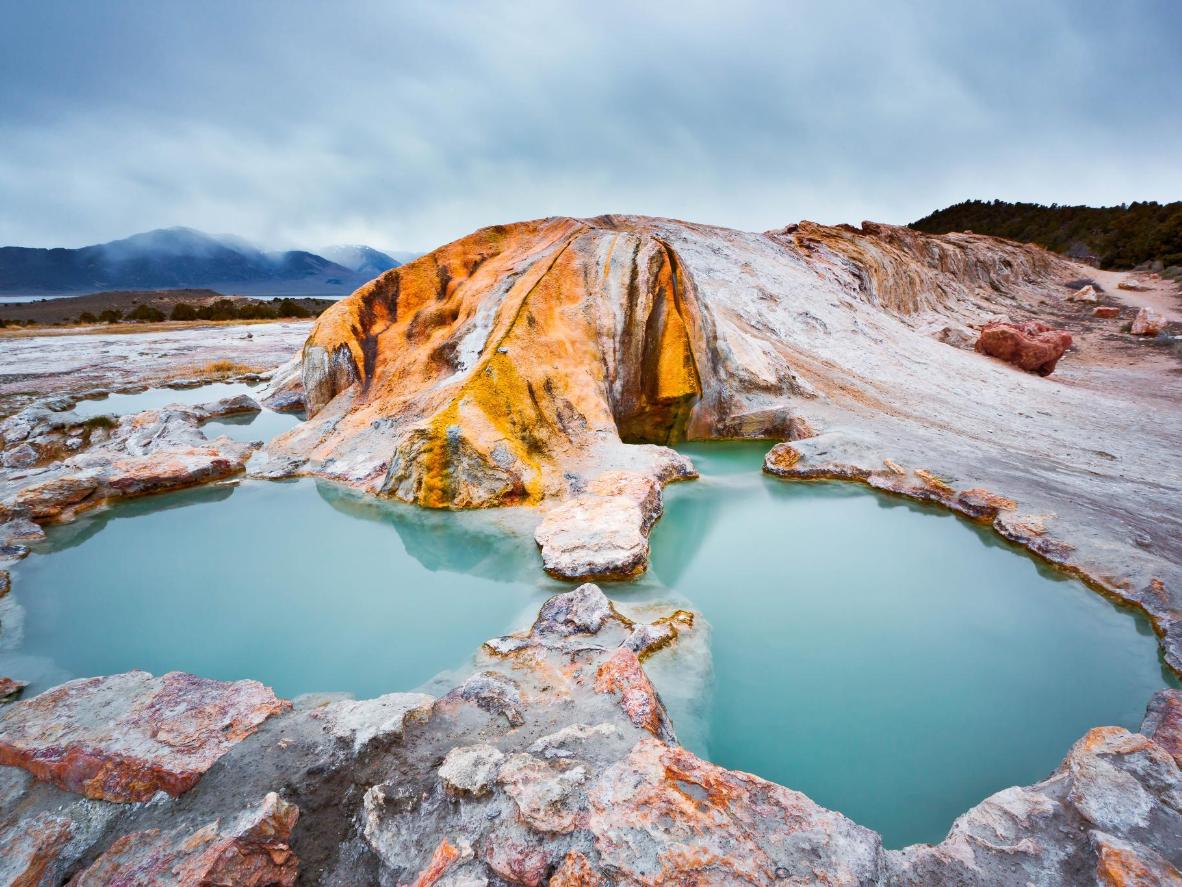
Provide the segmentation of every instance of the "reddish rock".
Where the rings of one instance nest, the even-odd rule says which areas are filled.
[[[1167,689],[1158,691],[1151,699],[1140,731],[1172,755],[1182,767],[1182,691]]]
[[[99,487],[99,480],[94,474],[84,472],[80,474],[60,477],[27,487],[19,492],[14,498],[15,505],[24,511],[32,520],[47,520],[57,517],[62,510],[77,504],[91,495]]]
[[[1164,328],[1165,320],[1162,315],[1146,307],[1141,307],[1132,324],[1130,330],[1132,334],[1142,336],[1156,336]]]
[[[289,706],[257,681],[221,682],[174,671],[159,678],[137,671],[105,677],[75,680],[7,708],[0,717],[0,764],[22,767],[36,777],[91,798],[122,802],[148,801],[158,790],[176,796],[187,790],[231,747],[254,732],[265,719]]]
[[[111,489],[124,496],[131,496],[163,491],[222,479],[241,472],[244,466],[245,454],[240,458],[229,457],[218,448],[212,446],[207,448],[193,448],[186,450],[113,460],[106,482]]]
[[[28,684],[8,677],[0,676],[0,703],[12,702],[19,698],[21,693]]]
[[[291,887],[296,881],[299,859],[287,844],[299,814],[298,808],[270,792],[258,808],[244,812],[224,830],[216,820],[195,832],[180,830],[165,832],[155,829],[128,834],[120,838],[90,866],[69,882],[70,887],[100,887],[106,885],[157,885],[161,887],[215,887],[220,884],[238,887]]]
[[[1096,881],[1100,887],[1179,887],[1182,883],[1182,873],[1153,849],[1131,841],[1125,841],[1099,831],[1091,833],[1092,843],[1097,854]]]
[[[1120,309],[1116,306],[1100,306],[1093,309],[1092,314],[1094,317],[1110,319],[1120,316]]]
[[[676,746],[669,746],[652,739],[641,739],[626,757],[607,769],[589,794],[589,830],[593,833],[601,867],[628,884],[801,884],[858,885],[875,882],[881,845],[877,836],[837,813],[823,809],[802,794],[751,775],[715,766]]]
[[[42,813],[18,822],[0,834],[0,884],[11,885],[15,887],[34,887],[51,880],[49,876],[60,852],[72,836],[72,824],[69,818],[47,813]]]
[[[1002,323],[990,323],[983,328],[975,347],[977,351],[1013,364],[1027,371],[1033,371],[1045,376],[1050,374],[1063,354],[1072,344],[1072,336],[1065,331],[1054,329],[1038,321],[1028,321],[1020,324]]]
[[[597,668],[595,680],[595,691],[599,693],[611,693],[617,695],[622,709],[632,724],[666,741],[675,741],[666,710],[650,680],[645,673],[636,654],[630,649],[621,647]]]
[[[413,883],[413,887],[430,887],[437,882],[452,864],[461,857],[461,852],[449,841],[445,837],[436,848],[426,868],[418,875]]]
[[[764,460],[769,469],[788,470],[797,464],[801,458],[800,451],[788,443],[780,443],[771,448]]]
[[[1010,511],[1017,508],[1017,503],[1013,500],[1002,496],[983,488],[975,487],[960,492],[956,498],[956,503],[959,510],[975,518],[993,519],[1002,511]]]

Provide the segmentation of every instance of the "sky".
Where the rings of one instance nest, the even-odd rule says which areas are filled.
[[[276,249],[358,241],[391,250],[427,250],[489,224],[553,215],[641,213],[760,231],[800,220],[905,223],[966,198],[1097,204],[1182,199],[1182,1],[916,0],[596,2],[317,2],[313,0],[108,0],[102,3],[0,0],[0,244],[75,247],[174,224],[236,235]]]

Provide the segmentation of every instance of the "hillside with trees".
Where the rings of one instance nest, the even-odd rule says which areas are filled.
[[[910,228],[930,233],[968,231],[1038,244],[1048,249],[1081,259],[1094,258],[1101,268],[1129,269],[1141,266],[1158,271],[1169,271],[1172,277],[1182,276],[1182,201],[1165,204],[1147,202],[1108,207],[1069,206],[970,200],[935,212],[911,224]]]

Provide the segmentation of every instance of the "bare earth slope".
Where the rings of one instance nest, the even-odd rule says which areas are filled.
[[[1182,482],[1182,384],[1176,352],[1120,332],[1134,310],[1101,297],[1124,314],[1104,320],[1068,297],[1090,270],[1034,246],[967,234],[930,235],[868,222],[860,229],[804,223],[768,233],[750,233],[661,219],[609,216],[586,220],[556,218],[485,229],[383,275],[322,315],[305,345],[301,372],[313,421],[274,443],[252,468],[262,474],[315,473],[427,506],[460,507],[542,503],[546,517],[538,533],[547,569],[561,577],[631,575],[644,568],[647,529],[660,513],[660,483],[693,474],[685,460],[661,445],[687,438],[800,438],[789,477],[887,475],[896,491],[941,500],[981,487],[1010,499],[998,529],[1116,596],[1143,606],[1155,620],[1172,666],[1182,666],[1182,510],[1177,505]],[[1077,343],[1052,376],[1043,379],[972,351],[976,327],[998,318],[1044,320],[1073,332]],[[1171,284],[1149,280],[1150,292],[1121,294],[1177,300]],[[976,514],[992,520],[997,507]]]

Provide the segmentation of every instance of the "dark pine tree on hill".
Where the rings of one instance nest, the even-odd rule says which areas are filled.
[[[1125,269],[1146,265],[1160,271],[1170,269],[1172,277],[1182,275],[1182,201],[1165,204],[1147,202],[1108,207],[1069,206],[970,200],[935,212],[908,227],[929,233],[943,233],[966,230],[1040,245],[1048,249],[1077,257],[1095,256],[1102,268]]]

